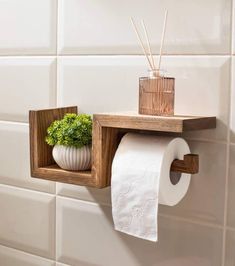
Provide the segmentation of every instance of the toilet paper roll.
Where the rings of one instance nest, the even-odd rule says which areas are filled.
[[[173,206],[180,202],[187,192],[190,182],[191,174],[182,174],[178,183],[174,185],[171,181],[170,176],[170,167],[174,159],[183,159],[184,154],[191,153],[188,145],[184,139],[180,138],[147,135],[143,134],[128,133],[122,138],[113,160],[111,185],[112,195],[112,210],[115,229],[128,234],[153,241],[157,241],[157,222],[158,204]]]

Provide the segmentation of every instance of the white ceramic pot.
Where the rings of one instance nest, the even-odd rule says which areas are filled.
[[[87,170],[91,168],[91,146],[85,146],[81,148],[70,147],[59,145],[55,145],[53,148],[52,154],[55,161],[62,169],[69,170]]]

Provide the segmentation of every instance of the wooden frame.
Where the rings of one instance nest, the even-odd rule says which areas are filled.
[[[72,107],[56,108],[52,109],[31,111],[29,112],[30,134],[30,152],[31,176],[38,178],[55,181],[79,185],[101,188],[109,186],[111,179],[111,169],[112,161],[122,135],[126,132],[133,131],[153,131],[179,133],[191,130],[199,130],[212,128],[216,127],[216,117],[184,117],[180,116],[168,117],[151,116],[126,113],[120,114],[96,114],[93,116],[92,157],[92,167],[91,171],[69,171],[59,168],[55,163],[52,157],[52,148],[45,143],[46,129],[54,120],[60,119],[67,113],[77,113],[77,107]],[[198,171],[198,156],[194,155],[187,155],[184,160],[175,160],[172,165],[172,170],[177,171],[185,171],[195,173]]]

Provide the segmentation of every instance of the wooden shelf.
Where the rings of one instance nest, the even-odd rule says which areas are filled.
[[[56,164],[48,166],[38,168],[37,172],[40,176],[41,178],[43,175],[44,179],[55,181],[61,180],[59,181],[61,182],[68,183],[72,184],[77,185],[95,186],[94,180],[92,178],[91,171],[70,171],[62,169]]]
[[[179,116],[168,116],[170,117],[162,116],[141,115],[131,112],[125,113],[119,113],[99,114],[93,115],[99,122],[103,127],[124,128],[143,130],[156,131],[167,132],[182,133],[186,131],[198,130],[216,128],[216,117]]]
[[[46,131],[48,127],[53,121],[58,119],[62,119],[66,113],[77,113],[77,107],[68,107],[64,108],[61,108],[42,110],[29,111],[30,137],[30,154],[31,176],[34,177],[49,180],[79,185],[91,186],[92,187],[96,186],[96,180],[92,176],[91,171],[69,171],[61,169],[54,161],[52,155],[52,147],[46,144],[45,139],[46,135]]]
[[[180,133],[191,130],[211,129],[216,127],[216,117],[203,117],[181,116],[166,117],[156,116],[142,115],[131,113],[121,113],[95,114],[93,118],[92,155],[92,167],[91,171],[69,171],[59,168],[55,163],[52,156],[52,148],[45,143],[46,129],[54,120],[61,119],[67,113],[77,113],[77,107],[67,107],[44,110],[29,111],[30,135],[30,152],[31,176],[38,178],[55,181],[79,185],[101,188],[106,187],[110,185],[111,171],[112,160],[122,136],[125,132],[138,130]]]

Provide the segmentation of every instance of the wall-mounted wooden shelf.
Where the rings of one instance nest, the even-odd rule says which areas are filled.
[[[77,107],[66,107],[53,109],[30,111],[29,115],[30,129],[30,142],[31,164],[31,173],[32,177],[79,185],[101,188],[106,187],[110,185],[111,171],[112,160],[122,135],[126,132],[136,130],[167,132],[178,133],[182,133],[186,131],[195,130],[210,129],[216,127],[216,117],[202,117],[182,116],[164,117],[134,114],[135,113],[126,113],[94,114],[93,119],[92,162],[92,167],[91,171],[67,171],[59,168],[55,163],[52,157],[52,148],[45,143],[46,129],[55,119],[61,119],[67,113],[77,113]]]
[[[44,110],[29,111],[30,137],[30,153],[31,161],[30,159],[31,169],[31,176],[34,177],[49,180],[79,185],[92,186],[96,186],[96,180],[92,178],[91,171],[67,171],[60,168],[56,165],[53,159],[52,154],[52,147],[46,144],[45,139],[46,135],[46,131],[48,127],[53,121],[58,119],[62,119],[66,113],[77,113],[77,107],[67,107],[63,108],[59,108]]]

